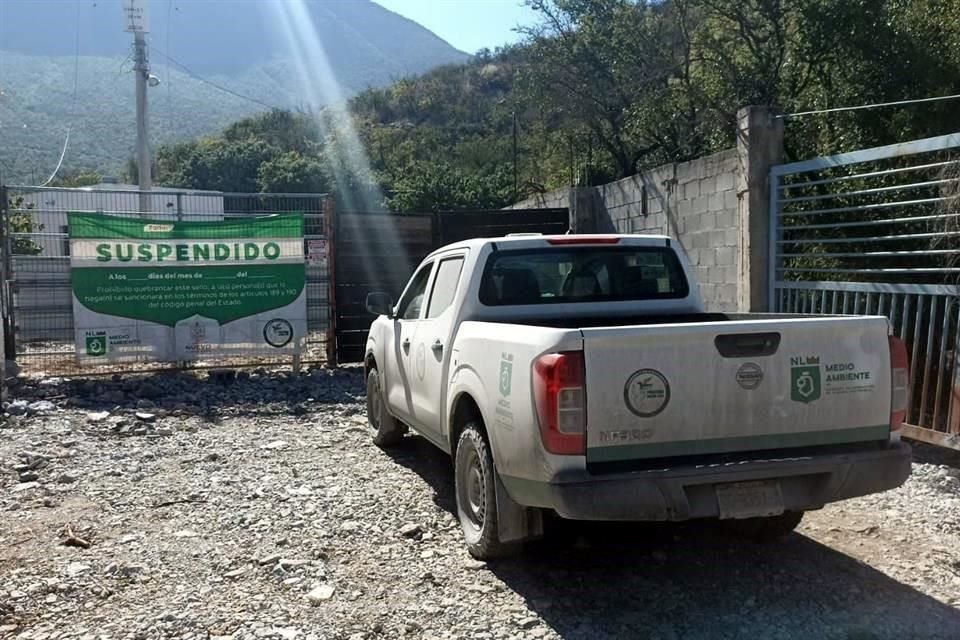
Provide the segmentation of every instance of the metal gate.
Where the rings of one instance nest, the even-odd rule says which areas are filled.
[[[450,211],[428,214],[399,214],[344,211],[331,217],[330,228],[331,243],[334,250],[332,277],[334,296],[335,349],[331,349],[330,361],[340,363],[359,362],[363,359],[368,331],[374,317],[365,310],[366,295],[372,291],[385,291],[397,299],[419,263],[436,248],[465,239],[481,237],[497,237],[512,233],[564,234],[569,228],[569,213],[566,208],[545,209]]]
[[[157,219],[191,221],[212,221],[282,212],[303,212],[305,220],[305,241],[308,332],[303,361],[316,362],[325,360],[330,317],[326,233],[326,217],[332,209],[333,199],[324,194],[242,194],[155,188],[142,199],[139,191],[102,185],[95,188],[72,189],[27,187],[0,187],[0,210],[2,214],[4,258],[4,296],[8,303],[10,336],[7,347],[7,355],[13,351],[18,362],[25,370],[59,374],[80,373],[75,367],[74,337],[69,248],[66,215],[68,211],[90,211]],[[290,361],[258,357],[254,358],[193,362],[192,367],[235,365],[284,364]],[[104,373],[128,370],[144,370],[144,363],[122,364],[115,363],[92,369],[84,367],[83,372]]]
[[[436,214],[434,222],[436,239],[438,246],[473,238],[484,237],[499,237],[512,233],[566,234],[570,227],[569,212],[566,208],[539,209],[462,211],[447,211]]]
[[[805,314],[875,314],[889,317],[893,333],[905,341],[911,356],[912,388],[905,435],[931,443],[960,448],[960,369],[957,365],[960,312],[960,170],[960,133],[776,166],[771,170],[770,297],[774,311]]]
[[[366,311],[365,303],[367,294],[373,291],[388,292],[396,301],[419,262],[433,250],[434,246],[431,215],[404,215],[347,211],[334,214],[331,227],[333,254],[333,277],[335,349],[331,349],[331,360],[335,363],[362,362],[364,355],[368,331],[374,317]]]

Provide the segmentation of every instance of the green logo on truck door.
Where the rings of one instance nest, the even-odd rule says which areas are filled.
[[[821,375],[819,357],[800,357],[791,359],[791,400],[798,402],[809,403],[817,400],[821,397],[822,391]]]
[[[501,395],[505,397],[511,395],[512,379],[513,354],[503,353],[500,364],[499,383],[499,390]]]

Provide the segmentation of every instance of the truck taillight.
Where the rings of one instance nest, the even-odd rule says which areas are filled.
[[[906,418],[909,399],[909,361],[906,346],[898,337],[888,336],[889,344],[892,378],[890,424],[891,431],[899,430]]]
[[[584,360],[582,352],[563,352],[543,355],[535,361],[533,369],[533,389],[542,440],[547,451],[554,454],[571,455],[583,455],[585,450],[586,405]]]

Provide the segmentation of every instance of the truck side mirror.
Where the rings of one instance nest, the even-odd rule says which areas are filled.
[[[392,318],[393,314],[393,302],[392,298],[388,293],[382,292],[370,292],[366,298],[366,310],[373,315],[383,315]]]

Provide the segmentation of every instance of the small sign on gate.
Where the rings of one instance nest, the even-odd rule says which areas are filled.
[[[308,265],[317,265],[322,266],[327,264],[327,241],[322,239],[312,239],[307,241],[306,261]]]

